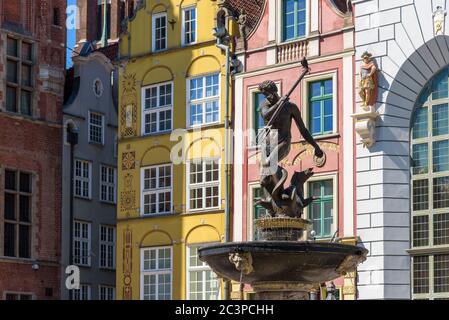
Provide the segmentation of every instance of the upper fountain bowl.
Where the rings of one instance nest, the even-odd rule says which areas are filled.
[[[310,284],[322,283],[333,280],[356,269],[357,265],[365,260],[369,250],[356,246],[334,243],[311,242],[305,241],[254,241],[252,242],[241,242],[214,244],[205,246],[199,249],[199,258],[206,263],[220,276],[224,278],[253,285],[268,283],[284,282]]]

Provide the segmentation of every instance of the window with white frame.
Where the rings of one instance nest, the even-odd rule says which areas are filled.
[[[100,285],[99,288],[99,300],[115,300],[115,287],[110,286]]]
[[[283,40],[287,41],[304,37],[306,33],[306,0],[283,0],[282,17],[283,24],[282,26]]]
[[[141,300],[171,300],[172,282],[172,247],[162,247],[160,248],[146,248],[141,250]]]
[[[198,250],[200,246],[190,246],[188,249],[187,270],[188,276],[188,292],[187,296],[189,300],[218,300],[219,296],[219,281],[217,276],[207,264],[199,259]]]
[[[72,300],[91,300],[91,286],[89,285],[84,284],[80,284],[80,288],[78,289],[74,289],[72,292]]]
[[[334,181],[331,177],[330,179],[317,180],[308,182],[309,193],[309,197],[313,197],[317,198],[308,206],[308,219],[312,221],[313,225],[313,229],[316,233],[316,238],[322,238],[331,237],[334,230],[335,221],[334,220]]]
[[[161,14],[157,14],[153,15],[153,51],[161,51],[167,49],[167,14],[165,13],[159,13]]]
[[[88,129],[89,142],[99,144],[103,144],[104,142],[104,117],[102,114],[91,112],[89,112],[89,131]]]
[[[197,22],[196,11],[196,7],[192,7],[184,9],[183,10],[183,36],[182,34],[183,45],[185,45],[192,44],[196,42],[196,30]]]
[[[115,227],[101,225],[100,228],[100,268],[115,269]]]
[[[142,120],[143,120],[142,128],[143,134],[150,134],[171,131],[172,129],[173,96],[173,83],[165,83],[163,84],[158,84],[143,88],[143,98],[144,104]]]
[[[190,126],[198,126],[208,124],[218,123],[220,114],[219,109],[220,102],[219,73],[211,75],[193,78],[189,80],[189,106]]]
[[[116,194],[115,190],[116,186],[116,168],[108,166],[102,165],[100,167],[100,200],[105,202],[114,203],[116,202]]]
[[[74,190],[75,196],[83,198],[91,198],[91,171],[92,171],[91,167],[92,165],[90,161],[78,160],[75,160],[74,171],[75,171],[74,176]]]
[[[188,193],[189,197],[188,201],[190,210],[208,209],[219,208],[220,202],[219,187],[220,183],[219,162],[218,160],[194,160],[188,164]]]
[[[143,210],[142,214],[147,215],[169,213],[172,211],[172,167],[169,163],[164,165],[160,165],[144,168],[142,170],[142,179],[143,183],[142,188]]]
[[[90,256],[91,246],[91,223],[78,221],[74,221],[74,228],[73,251],[73,255],[74,263],[78,265],[85,266],[90,266],[91,262]]]

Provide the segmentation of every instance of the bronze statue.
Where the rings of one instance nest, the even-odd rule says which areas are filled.
[[[289,102],[289,97],[304,76],[309,70],[306,59],[302,63],[305,71],[287,95],[281,98],[278,93],[278,89],[274,81],[268,80],[259,85],[259,90],[267,98],[260,108],[260,112],[266,126],[258,140],[261,141],[261,173],[260,182],[263,192],[262,198],[257,202],[262,206],[267,209],[269,214],[273,217],[278,216],[285,216],[297,218],[301,217],[304,208],[313,201],[313,198],[305,199],[304,194],[303,185],[307,179],[313,175],[312,168],[302,172],[295,172],[292,178],[290,187],[284,190],[284,184],[287,178],[287,171],[276,164],[288,156],[291,148],[291,129],[292,121],[294,121],[304,139],[315,148],[315,156],[322,159],[325,155],[304,124],[298,107],[293,103]]]

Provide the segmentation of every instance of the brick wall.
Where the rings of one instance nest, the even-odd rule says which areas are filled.
[[[66,0],[0,0],[0,43],[0,208],[0,299],[4,298],[5,292],[16,292],[31,293],[36,299],[57,299],[60,295],[60,249],[61,181],[62,123],[62,106],[65,63],[65,51],[63,45],[66,39],[65,26]],[[3,257],[3,219],[4,196],[3,187],[5,167],[32,173],[33,180],[31,250],[31,259],[18,259]],[[5,111],[6,54],[5,50],[7,35],[12,35],[19,38],[30,40],[34,43],[34,67],[33,71],[34,85],[32,116],[24,116]],[[53,13],[55,8],[59,8],[60,18],[60,25],[53,25]],[[32,265],[37,262],[39,266],[39,270],[33,270]],[[48,295],[48,288],[51,288],[52,294]]]

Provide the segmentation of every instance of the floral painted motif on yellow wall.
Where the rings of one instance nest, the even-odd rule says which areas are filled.
[[[131,283],[132,277],[131,279],[132,271],[132,231],[128,228],[124,230],[123,245],[123,285],[124,283],[123,292],[123,300],[132,300],[132,288]]]
[[[120,121],[121,134],[122,138],[133,137],[137,135],[137,82],[135,74],[126,74],[123,76],[122,85],[123,89],[122,94],[121,104]]]

